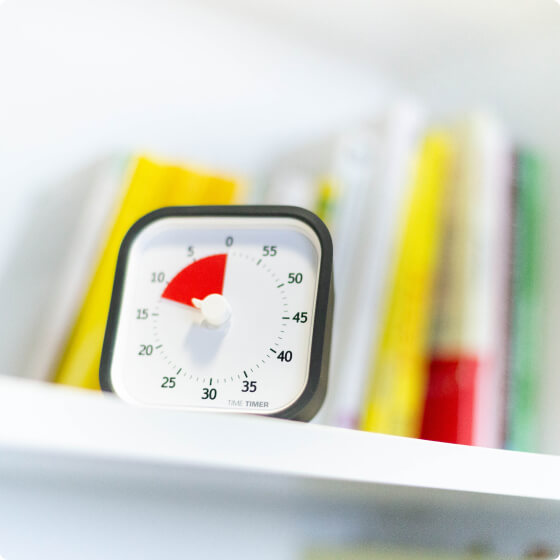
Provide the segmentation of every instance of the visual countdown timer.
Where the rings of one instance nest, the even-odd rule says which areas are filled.
[[[254,413],[306,420],[312,418],[322,403],[326,390],[332,309],[332,243],[326,227],[316,216],[300,208],[262,206],[167,207],[147,215],[134,225],[125,238],[120,252],[101,363],[100,377],[102,389],[113,391],[126,401],[150,406]]]

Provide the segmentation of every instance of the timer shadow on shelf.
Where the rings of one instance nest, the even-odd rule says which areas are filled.
[[[317,216],[302,208],[282,206],[199,206],[162,208],[147,215],[134,224],[123,240],[119,255],[100,367],[101,387],[134,404],[182,409],[252,413],[306,421],[313,418],[323,403],[327,386],[333,302],[332,262],[332,242],[327,228]]]

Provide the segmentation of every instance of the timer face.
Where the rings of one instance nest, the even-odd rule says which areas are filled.
[[[111,389],[126,401],[150,406],[252,413],[306,418],[317,405],[317,396],[311,392],[324,393],[324,364],[313,364],[319,354],[311,348],[324,340],[329,300],[325,298],[325,261],[331,262],[329,242],[325,245],[324,232],[299,209],[265,210],[259,207],[225,207],[204,209],[168,208],[151,214],[131,230],[121,250],[101,369],[102,387]]]

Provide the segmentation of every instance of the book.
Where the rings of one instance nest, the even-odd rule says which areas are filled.
[[[500,122],[487,114],[477,114],[467,122],[469,169],[473,172],[467,176],[475,208],[471,215],[474,222],[475,237],[470,248],[472,252],[468,289],[472,290],[467,310],[469,326],[464,347],[475,349],[480,361],[479,371],[476,378],[473,429],[473,444],[488,447],[504,447],[507,382],[507,364],[508,360],[511,269],[512,200],[513,190],[512,146],[509,137]]]
[[[473,443],[473,432],[476,378],[481,364],[477,349],[466,344],[469,329],[468,314],[469,300],[478,294],[469,289],[475,263],[473,247],[479,242],[475,218],[477,193],[470,181],[474,162],[468,159],[470,152],[468,148],[469,137],[465,127],[458,126],[452,135],[454,154],[443,212],[442,241],[440,257],[436,276],[432,310],[428,363],[428,378],[420,438],[469,445]]]
[[[334,246],[335,318],[333,332],[329,389],[319,418],[321,422],[351,428],[358,426],[363,397],[363,389],[368,372],[371,340],[376,338],[385,305],[385,291],[394,266],[393,255],[401,225],[400,220],[401,211],[409,192],[412,161],[422,133],[423,115],[418,106],[410,100],[401,100],[378,114],[321,141],[305,147],[280,159],[272,169],[264,199],[266,203],[299,204],[317,213],[325,222],[331,231]]]
[[[65,334],[71,326],[73,315],[85,293],[92,269],[90,263],[98,258],[99,239],[107,225],[107,213],[117,195],[131,158],[125,155],[115,155],[98,160],[54,187],[44,189],[31,198],[21,233],[14,241],[14,248],[8,259],[0,280],[0,302],[4,319],[9,326],[0,340],[0,370],[4,374],[46,380],[52,376],[53,365],[63,348]]]
[[[117,257],[122,239],[133,223],[148,212],[164,206],[207,204],[226,204],[236,202],[241,192],[238,182],[232,178],[218,176],[156,161],[145,157],[131,159],[127,180],[114,200],[109,226],[101,238],[101,251],[87,290],[65,344],[63,353],[55,369],[55,382],[93,389],[99,389],[99,364]]]
[[[478,114],[464,120],[454,128],[455,157],[444,216],[444,237],[433,310],[428,383],[421,433],[422,438],[453,443],[499,447],[503,441],[503,432],[508,338],[509,278],[511,255],[511,195],[509,146],[507,138],[499,123],[486,115]]]
[[[364,412],[361,424],[361,429],[411,437],[419,437],[427,378],[426,361],[432,295],[441,238],[443,204],[452,154],[452,147],[448,137],[443,131],[431,131],[426,135],[419,152],[410,198],[403,208],[403,224],[402,239],[396,253],[396,266],[394,279],[387,295],[388,305],[378,346],[374,346],[370,371],[369,387],[365,391]]]
[[[514,247],[512,301],[510,360],[506,437],[506,448],[522,451],[536,451],[538,442],[538,400],[541,363],[541,332],[540,323],[542,310],[541,291],[542,287],[541,242],[541,225],[542,207],[541,196],[542,168],[541,163],[535,153],[527,150],[520,150],[517,154],[515,161]]]
[[[358,428],[371,353],[369,348],[378,340],[387,305],[386,297],[395,267],[394,254],[399,242],[402,209],[410,194],[413,159],[420,141],[423,120],[421,112],[415,104],[405,102],[396,105],[375,119],[370,119],[360,128],[342,138],[337,151],[332,177],[342,196],[333,225],[335,252],[335,286],[337,293],[335,312],[336,317],[331,360],[333,375],[325,406],[327,423],[348,428]]]

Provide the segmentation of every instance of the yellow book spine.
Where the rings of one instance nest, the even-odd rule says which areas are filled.
[[[443,203],[451,157],[451,146],[446,134],[439,132],[432,132],[427,135],[421,147],[411,192],[411,196],[403,224],[404,228],[397,258],[394,281],[390,289],[387,311],[379,343],[375,349],[370,376],[370,385],[367,391],[361,428],[365,430],[411,437],[419,436],[427,375],[426,368],[426,355],[429,336],[432,290],[439,252]]]
[[[55,375],[55,382],[86,388],[99,389],[99,365],[117,258],[121,242],[129,228],[142,216],[160,207],[178,205],[228,204],[237,202],[237,183],[232,179],[212,176],[175,166],[162,164],[141,156],[135,162],[128,186],[125,190],[124,198],[119,199],[111,227],[91,283],[76,320]]]
[[[333,216],[335,212],[339,197],[339,189],[331,178],[325,177],[319,180],[318,199],[316,207],[316,213],[326,224],[331,229],[333,221]]]

